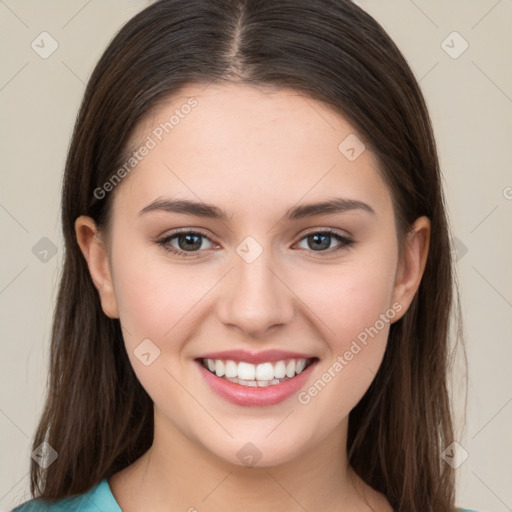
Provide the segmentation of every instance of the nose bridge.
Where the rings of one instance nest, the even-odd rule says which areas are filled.
[[[247,237],[238,246],[233,257],[234,268],[230,274],[229,282],[225,288],[225,296],[221,298],[220,316],[223,323],[237,326],[248,334],[255,336],[264,333],[271,327],[275,325],[288,323],[293,316],[294,306],[291,293],[281,280],[276,259],[270,246],[270,237],[266,238],[267,244],[262,239],[258,240],[252,237]]]

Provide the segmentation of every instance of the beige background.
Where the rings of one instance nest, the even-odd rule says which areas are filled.
[[[375,17],[398,44],[419,80],[431,113],[440,154],[450,218],[456,241],[469,364],[468,417],[465,435],[456,439],[470,455],[458,469],[458,504],[484,511],[504,512],[512,509],[512,437],[509,429],[512,423],[512,337],[512,239],[511,235],[512,205],[511,141],[512,129],[512,0],[449,0],[358,0],[358,4]],[[60,180],[73,123],[87,80],[97,60],[118,28],[149,2],[130,0],[74,0],[56,1],[0,0],[1,66],[0,83],[1,153],[0,225],[2,232],[0,283],[0,307],[2,334],[0,417],[2,463],[0,471],[0,510],[7,510],[28,497],[28,474],[31,440],[42,406],[46,378],[49,336],[59,268],[62,263],[62,243],[59,218]],[[58,49],[45,60],[32,49],[31,43],[45,30],[58,42]],[[45,236],[56,246],[56,254],[48,253],[46,262],[39,260],[31,249]],[[443,48],[456,55],[466,40],[470,47],[454,59]]]

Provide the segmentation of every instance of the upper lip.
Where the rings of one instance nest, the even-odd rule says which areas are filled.
[[[266,350],[258,352],[252,352],[241,349],[230,350],[217,352],[211,352],[197,357],[197,359],[212,359],[231,360],[239,362],[242,361],[254,364],[269,362],[273,362],[290,359],[309,359],[315,357],[309,354],[279,350]]]

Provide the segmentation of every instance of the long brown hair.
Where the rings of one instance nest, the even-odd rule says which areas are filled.
[[[65,241],[65,258],[53,323],[48,387],[45,407],[34,438],[34,449],[46,440],[58,453],[58,457],[46,470],[33,460],[31,467],[31,495],[52,501],[83,492],[134,462],[153,444],[153,403],[135,376],[126,353],[119,321],[105,316],[75,235],[74,222],[79,215],[90,215],[102,229],[107,225],[114,192],[99,199],[95,193],[122,166],[130,136],[139,121],[156,105],[189,83],[234,82],[263,86],[291,88],[326,103],[347,118],[377,157],[380,171],[392,193],[400,245],[414,221],[423,214],[430,219],[432,234],[427,264],[418,292],[404,317],[392,325],[384,360],[371,386],[350,414],[347,449],[350,464],[367,483],[384,494],[397,512],[452,512],[455,498],[453,470],[441,459],[441,451],[454,440],[448,383],[451,355],[449,340],[450,319],[458,304],[450,250],[450,240],[437,152],[429,115],[419,85],[402,54],[381,26],[372,17],[348,0],[160,0],[140,12],[117,33],[98,63],[88,83],[75,126],[65,168],[62,199],[62,224]]]

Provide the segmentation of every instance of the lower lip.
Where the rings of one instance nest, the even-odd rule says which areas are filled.
[[[282,383],[263,387],[250,387],[234,383],[218,377],[205,368],[200,361],[195,361],[197,364],[202,375],[212,390],[218,395],[228,401],[236,405],[254,407],[263,407],[277,404],[285,400],[299,391],[306,383],[318,361],[317,359],[299,374],[292,378]]]

